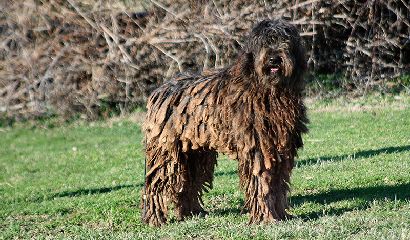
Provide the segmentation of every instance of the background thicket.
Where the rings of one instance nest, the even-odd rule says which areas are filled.
[[[167,0],[135,1],[111,1],[37,0],[19,1],[5,0],[0,2],[0,118],[21,119],[55,115],[65,118],[81,115],[89,119],[108,116],[113,113],[128,112],[144,103],[150,92],[161,82],[180,72],[187,71],[194,72],[227,66],[241,49],[246,33],[256,21],[266,18],[284,18],[298,26],[305,41],[311,75],[308,79],[312,83],[306,94],[313,94],[335,88],[362,94],[370,90],[387,91],[391,89],[408,89],[410,82],[409,72],[410,66],[410,7],[407,0],[385,0],[359,1],[337,0],[247,1],[243,0],[221,1],[177,1]]]

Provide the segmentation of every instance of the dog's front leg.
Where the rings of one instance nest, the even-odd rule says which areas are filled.
[[[257,152],[254,157],[249,160],[240,161],[239,168],[239,172],[242,186],[245,190],[246,203],[245,206],[250,212],[250,223],[269,222],[274,222],[280,220],[284,220],[290,216],[285,212],[288,207],[288,201],[287,196],[289,189],[289,184],[290,170],[285,163],[276,162],[273,164],[264,164],[267,163]]]

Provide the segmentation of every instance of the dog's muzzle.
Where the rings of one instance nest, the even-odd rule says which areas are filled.
[[[282,60],[279,56],[275,57],[271,57],[268,62],[268,69],[270,74],[279,74],[281,70]]]

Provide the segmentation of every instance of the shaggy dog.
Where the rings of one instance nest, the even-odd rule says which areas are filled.
[[[212,186],[214,168],[217,160],[217,153],[223,153],[239,161],[238,171],[241,185],[246,197],[245,207],[250,211],[250,223],[271,222],[287,218],[289,182],[297,150],[303,145],[301,134],[307,132],[307,119],[302,97],[304,86],[303,74],[306,68],[306,60],[298,31],[294,26],[282,20],[264,20],[254,27],[248,37],[243,50],[232,66],[222,70],[195,76],[181,76],[166,82],[152,93],[147,104],[148,113],[145,122],[147,168],[143,198],[142,220],[146,223],[157,226],[166,223],[170,203],[173,204],[176,218],[181,220],[188,216],[203,213],[201,194]]]

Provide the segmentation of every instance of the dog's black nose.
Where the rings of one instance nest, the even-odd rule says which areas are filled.
[[[269,64],[274,65],[280,65],[282,61],[280,57],[271,57],[269,60]]]

